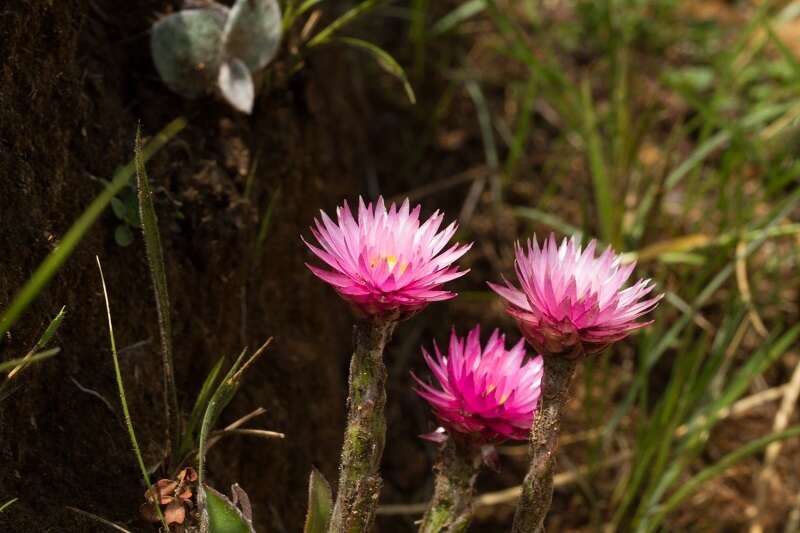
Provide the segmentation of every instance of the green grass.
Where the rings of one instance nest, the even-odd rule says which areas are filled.
[[[471,132],[485,148],[469,160],[502,169],[502,200],[518,222],[518,238],[550,232],[599,239],[641,263],[637,275],[653,277],[669,296],[653,315],[655,324],[612,352],[586,364],[579,393],[585,399],[583,411],[570,417],[602,430],[594,441],[568,447],[567,454],[589,462],[591,474],[576,491],[583,511],[573,519],[588,530],[653,531],[669,526],[674,515],[684,513],[688,496],[744,459],[758,469],[758,454],[770,441],[797,436],[796,427],[776,435],[743,431],[729,454],[715,460],[706,454],[725,409],[763,384],[779,386],[786,380],[783,355],[797,342],[797,299],[800,283],[797,215],[800,201],[800,97],[800,58],[780,39],[779,24],[797,15],[768,3],[736,6],[741,18],[702,19],[692,14],[693,3],[668,0],[580,0],[549,3],[478,0],[467,2],[412,2],[412,13],[414,58],[424,57],[427,72],[443,73],[464,109],[473,109]],[[626,464],[610,472],[596,466],[621,442],[634,452]],[[443,114],[417,137],[430,140],[438,130],[465,126]],[[510,242],[496,244],[510,267]],[[618,364],[634,356],[632,373]],[[747,528],[748,518],[743,515],[738,526]],[[765,338],[758,321],[770,332]],[[774,417],[775,403],[766,413]]]

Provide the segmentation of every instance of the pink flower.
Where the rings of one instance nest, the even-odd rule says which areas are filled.
[[[522,290],[517,289],[504,279],[506,286],[489,284],[492,289],[507,300],[507,312],[515,318],[523,334],[537,351],[547,355],[559,354],[574,357],[583,354],[597,353],[635,330],[651,323],[635,321],[655,307],[663,295],[643,299],[655,288],[650,279],[640,280],[627,289],[620,289],[633,271],[635,264],[620,265],[620,259],[609,246],[599,257],[595,257],[596,241],[592,240],[583,252],[574,238],[565,240],[559,248],[552,233],[540,249],[535,237],[527,242],[527,254],[517,242],[515,267]]]
[[[455,222],[438,232],[445,215],[437,211],[421,225],[419,218],[421,206],[416,206],[411,212],[407,198],[398,209],[393,202],[387,211],[382,197],[378,199],[376,205],[366,204],[359,198],[358,220],[354,219],[347,203],[337,209],[337,223],[321,211],[321,222],[315,218],[315,227],[310,230],[320,245],[316,246],[304,241],[311,251],[327,264],[330,270],[323,269],[307,264],[308,268],[317,276],[328,283],[361,314],[404,318],[420,310],[431,302],[454,298],[456,294],[442,289],[442,285],[467,273],[452,264],[468,251],[471,246],[455,244],[444,250],[457,228]]]
[[[541,356],[524,362],[526,354],[523,338],[508,351],[505,347],[505,336],[495,329],[482,351],[480,343],[480,327],[476,326],[469,333],[466,339],[460,338],[452,330],[448,352],[445,357],[434,342],[435,360],[423,347],[423,356],[441,388],[436,388],[423,382],[411,373],[417,384],[416,392],[430,404],[436,417],[450,431],[466,435],[475,440],[484,443],[495,443],[508,439],[524,440],[528,438],[541,393],[540,389],[543,373],[543,362]]]

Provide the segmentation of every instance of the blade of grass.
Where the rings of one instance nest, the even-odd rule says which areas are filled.
[[[16,323],[22,314],[35,299],[67,259],[89,229],[117,194],[126,186],[135,172],[135,164],[131,162],[117,171],[108,187],[97,196],[70,228],[56,247],[39,266],[31,277],[14,297],[10,305],[0,316],[0,338]],[[156,153],[172,138],[186,126],[186,119],[181,117],[172,121],[147,144],[142,153],[142,160],[147,161]]]
[[[338,42],[364,51],[371,55],[382,69],[399,80],[402,84],[407,97],[412,104],[416,104],[416,96],[405,71],[401,65],[387,52],[378,46],[366,41],[360,39],[348,37],[339,37],[331,40],[334,42]]]
[[[339,31],[351,23],[365,13],[373,9],[387,0],[367,0],[350,9],[317,34],[307,43],[307,47],[311,48],[328,43],[335,33]]]
[[[135,162],[141,225],[145,243],[145,247],[156,304],[162,352],[162,368],[164,384],[164,403],[166,423],[166,446],[170,453],[172,460],[178,460],[177,449],[173,449],[173,445],[177,447],[180,443],[181,423],[174,372],[171,316],[171,312],[162,246],[153,200],[144,162],[140,128],[137,128],[135,147]]]
[[[596,207],[602,239],[606,242],[610,243],[617,249],[621,248],[617,240],[616,218],[614,204],[613,186],[610,179],[601,141],[597,128],[595,111],[588,80],[584,80],[581,86],[581,90],[583,109],[583,134],[587,149],[587,156],[594,188]]]
[[[432,27],[430,31],[430,35],[435,37],[445,33],[457,27],[463,22],[485,10],[487,6],[486,0],[468,0],[460,5],[438,20]]]
[[[197,430],[212,394],[216,391],[217,379],[225,361],[225,357],[221,357],[206,377],[197,396],[196,400],[184,430],[181,447],[179,451],[178,457],[183,459],[193,448],[194,444],[194,440],[197,435]]]
[[[6,372],[9,368],[13,372],[17,367],[34,363],[47,359],[59,353],[61,348],[53,348],[42,352],[33,354],[22,358],[14,359],[0,363],[0,372]]]
[[[12,505],[20,499],[16,497],[4,503],[0,506],[0,513],[5,512],[6,508],[7,509]]]
[[[7,377],[7,381],[0,385],[0,396],[2,396],[2,390],[5,385],[25,368],[28,364],[25,360],[34,356],[37,352],[41,352],[46,347],[61,325],[65,316],[65,311],[66,307],[64,305],[56,316],[50,323],[44,332],[33,347],[23,359],[22,363],[10,371]]]
[[[654,531],[661,524],[668,514],[674,510],[680,503],[697,490],[703,484],[709,480],[722,474],[729,468],[744,459],[766,448],[770,443],[795,437],[800,435],[800,426],[793,426],[792,428],[760,438],[745,445],[726,455],[716,463],[702,470],[686,482],[681,484],[680,488],[668,499],[666,503],[654,512],[654,517],[647,527],[645,531]]]
[[[142,456],[134,428],[127,401],[116,345],[111,315],[109,298],[101,264],[99,257],[96,256],[96,260],[100,274],[108,321],[109,336],[117,386],[125,423],[136,459],[142,475],[143,480],[149,492],[151,484],[149,475]],[[153,505],[163,526],[165,531],[170,530],[161,510],[160,505]]]

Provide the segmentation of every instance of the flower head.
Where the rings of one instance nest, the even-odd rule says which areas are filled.
[[[452,331],[447,356],[443,355],[434,342],[435,360],[423,347],[423,354],[426,362],[439,384],[439,388],[429,385],[411,374],[417,385],[416,392],[430,404],[436,417],[447,429],[484,443],[495,443],[508,439],[525,440],[529,435],[541,393],[540,389],[543,373],[543,362],[541,356],[525,361],[526,355],[523,339],[510,349],[505,348],[505,336],[495,329],[482,350],[480,343],[480,326],[475,326],[464,340]]]
[[[634,269],[635,263],[624,265],[609,246],[599,257],[595,257],[597,242],[593,239],[583,251],[574,237],[558,246],[553,234],[540,248],[536,239],[527,242],[527,253],[518,242],[516,246],[515,268],[522,290],[517,289],[505,279],[505,286],[489,284],[493,290],[507,300],[507,312],[515,318],[522,332],[534,348],[543,354],[574,356],[599,352],[611,344],[625,337],[632,331],[645,326],[651,322],[636,322],[639,318],[654,308],[663,295],[644,299],[655,288],[650,279],[638,281],[629,288],[621,289]]]
[[[360,314],[371,316],[390,316],[402,318],[420,310],[431,302],[454,298],[456,293],[442,290],[442,285],[467,273],[452,264],[468,251],[471,245],[454,244],[445,249],[457,228],[454,222],[439,232],[444,215],[437,211],[424,223],[419,223],[420,205],[411,210],[407,198],[399,208],[393,202],[387,211],[382,197],[368,206],[359,198],[358,219],[354,218],[346,201],[337,210],[337,223],[321,211],[321,221],[315,218],[315,228],[310,229],[319,244],[315,246],[304,240],[309,249],[329,266],[329,270],[306,264],[314,274],[331,285],[346,300],[353,304]]]

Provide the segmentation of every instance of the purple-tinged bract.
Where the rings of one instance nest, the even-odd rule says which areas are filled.
[[[504,279],[505,285],[489,284],[493,290],[507,300],[507,312],[515,318],[522,332],[534,348],[542,354],[572,357],[599,352],[634,331],[651,323],[636,321],[655,307],[663,295],[645,298],[655,288],[650,279],[640,280],[626,289],[621,289],[634,269],[635,263],[621,264],[620,259],[609,246],[599,257],[595,257],[597,242],[593,239],[583,251],[574,237],[558,246],[553,234],[540,248],[535,238],[527,243],[527,251],[517,242],[515,265],[521,291]]]
[[[399,208],[393,203],[387,209],[382,198],[367,205],[359,198],[358,219],[354,218],[346,201],[337,210],[337,222],[333,221],[327,214],[321,211],[321,220],[315,219],[315,227],[310,229],[319,244],[315,245],[303,240],[313,253],[326,263],[329,270],[307,264],[308,268],[317,276],[328,283],[362,315],[404,318],[422,309],[430,302],[451,299],[457,294],[442,289],[442,285],[467,273],[452,264],[468,251],[471,245],[447,244],[457,230],[455,222],[439,231],[445,215],[437,211],[423,223],[419,223],[420,205],[411,210],[407,199]]]
[[[523,440],[528,439],[540,397],[543,372],[543,363],[541,355],[526,361],[526,352],[523,338],[511,348],[506,349],[504,336],[496,329],[482,349],[480,342],[480,327],[476,326],[469,333],[466,339],[458,337],[453,329],[447,355],[442,354],[434,342],[435,359],[423,347],[423,356],[440,387],[431,386],[411,374],[417,385],[416,392],[430,404],[436,417],[448,431],[463,435],[469,440],[485,444],[494,444],[508,439]]]

